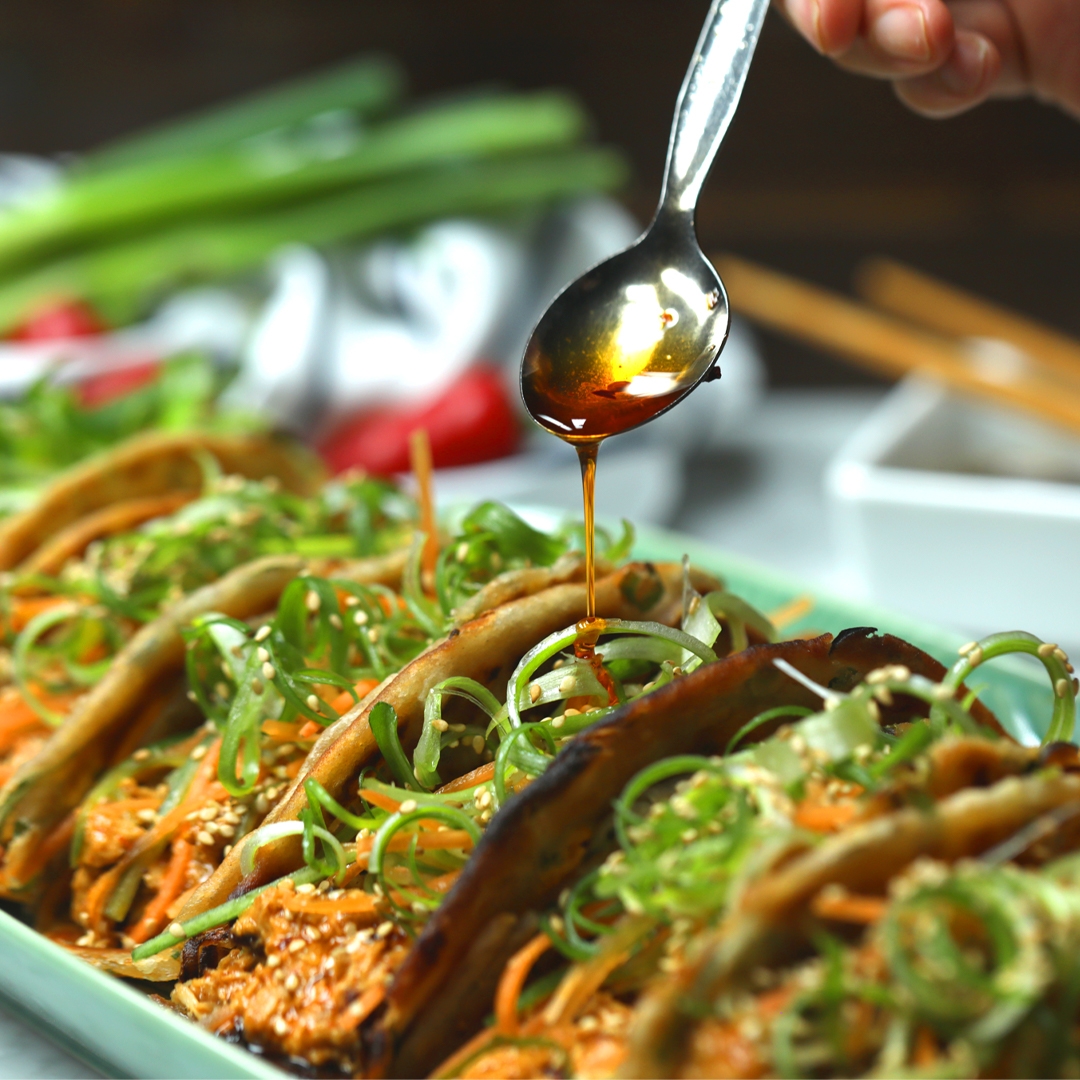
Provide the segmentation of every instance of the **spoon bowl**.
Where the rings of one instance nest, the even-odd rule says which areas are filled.
[[[673,406],[702,380],[720,376],[715,364],[729,331],[728,298],[718,274],[699,249],[692,232],[685,236],[680,229],[652,228],[638,243],[587,272],[559,295],[537,325],[524,355],[521,377],[522,396],[530,413],[542,426],[570,442],[591,441],[630,430]]]
[[[718,274],[699,249],[694,228],[694,214],[704,179],[734,115],[770,0],[713,0],[677,103],[658,211],[648,231],[631,247],[586,273],[558,296],[535,328],[522,362],[521,387],[525,406],[541,427],[580,447],[637,427],[675,405],[702,381],[720,376],[716,361],[728,335],[729,317],[727,296]]]

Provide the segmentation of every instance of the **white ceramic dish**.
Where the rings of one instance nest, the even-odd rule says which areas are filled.
[[[889,394],[841,449],[826,471],[826,486],[844,566],[851,573],[853,591],[869,600],[976,635],[999,629],[1021,628],[1076,649],[1080,636],[1080,441],[1024,416],[953,396],[934,384],[908,379]]]

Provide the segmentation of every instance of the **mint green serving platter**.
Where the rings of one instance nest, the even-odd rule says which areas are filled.
[[[111,1076],[190,1078],[280,1077],[283,1073],[263,1058],[217,1039],[153,1002],[139,990],[87,966],[5,913],[0,911],[0,1003],[95,1068]],[[697,541],[659,530],[641,530],[634,554],[640,559],[677,560],[687,553],[693,562],[724,577],[727,587],[767,613],[808,592],[795,581]],[[1040,666],[1005,660],[978,670],[984,700],[1019,739],[1035,742],[1048,723],[1052,702],[1050,688]],[[902,636],[948,665],[955,660],[961,636],[880,610],[815,593],[813,608],[787,631],[812,628],[835,633],[850,626],[870,626]]]

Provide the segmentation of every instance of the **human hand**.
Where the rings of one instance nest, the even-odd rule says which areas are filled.
[[[963,112],[990,96],[1032,95],[1058,105],[1080,119],[1080,0],[813,0],[776,0],[781,10],[810,44],[847,70],[891,80],[900,99],[916,111],[935,118]]]

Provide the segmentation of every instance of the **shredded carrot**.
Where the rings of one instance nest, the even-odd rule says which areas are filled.
[[[323,915],[344,914],[377,916],[377,906],[374,898],[366,893],[355,893],[337,900],[332,900],[320,897],[311,898],[298,894],[286,897],[282,903],[288,910],[304,914]]]
[[[924,1068],[934,1065],[938,1060],[940,1055],[934,1034],[926,1025],[918,1027],[913,1049],[913,1062],[917,1068]]]
[[[358,792],[362,798],[379,808],[387,811],[391,813],[397,812],[400,806],[401,800],[396,800],[379,792],[367,788],[363,788]]]
[[[545,932],[532,939],[512,956],[505,966],[495,996],[495,1014],[497,1027],[504,1035],[515,1036],[518,1032],[518,1006],[520,995],[530,971],[538,960],[551,946],[551,940]]]
[[[299,756],[284,767],[285,774],[290,779],[295,779],[299,774],[305,762],[305,756]]]
[[[192,846],[186,839],[178,838],[173,843],[171,857],[157,893],[148,904],[140,920],[130,932],[131,939],[139,944],[147,940],[159,931],[168,919],[168,909],[176,898],[183,890],[192,854]]]
[[[811,906],[813,913],[821,918],[858,924],[871,924],[879,921],[884,914],[887,907],[887,900],[879,897],[824,891],[815,897]]]
[[[275,720],[264,720],[261,727],[263,734],[276,741],[285,742],[293,741],[301,737],[301,725],[294,723],[287,723]]]
[[[30,621],[37,615],[60,605],[70,603],[70,597],[59,595],[22,597],[16,596],[11,598],[11,609],[9,621],[9,628],[14,633],[21,632]]]
[[[426,429],[420,428],[413,431],[410,436],[410,462],[418,485],[418,499],[421,515],[421,527],[426,535],[421,561],[421,567],[425,590],[432,589],[438,556],[438,537],[434,505],[433,478],[433,467],[430,441]]]
[[[331,708],[340,715],[346,713],[356,704],[350,691],[345,690],[330,702]],[[380,681],[373,678],[366,678],[358,681],[353,687],[358,701],[362,701],[369,693],[380,685]]]
[[[767,617],[774,627],[779,630],[795,622],[809,614],[815,606],[815,601],[813,597],[804,593],[771,612]]]
[[[168,840],[185,819],[187,814],[195,809],[217,789],[224,793],[225,789],[215,780],[222,739],[218,737],[208,748],[197,769],[185,798],[141,837],[117,863],[97,879],[87,892],[85,903],[86,925],[99,932],[104,932],[104,906],[125,872],[138,859],[158,845]]]
[[[493,761],[476,768],[439,788],[438,793],[443,794],[461,791],[491,780],[494,776],[495,766]]]
[[[323,730],[322,725],[312,720],[308,720],[301,728],[298,735],[302,739],[309,739],[314,737]]]
[[[77,817],[77,810],[72,810],[48,833],[34,852],[21,871],[24,880],[29,881],[48,866],[55,856],[68,847],[73,836]]]
[[[829,804],[805,800],[795,808],[794,823],[798,826],[814,832],[823,833],[835,832],[849,824],[859,814],[859,806],[853,802]]]
[[[48,727],[34,711],[15,687],[9,687],[0,692],[0,754],[7,752],[29,734],[48,732]]]

